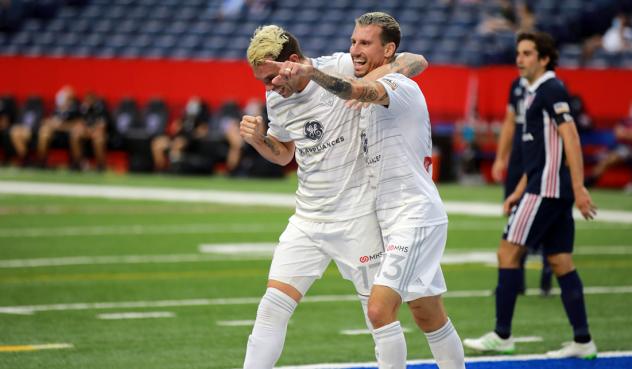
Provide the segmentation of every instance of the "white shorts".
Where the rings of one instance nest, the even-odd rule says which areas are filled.
[[[269,275],[269,279],[280,281],[291,285],[299,290],[303,296],[306,293],[314,279],[320,278],[328,266],[331,260],[335,262],[343,278],[352,281],[358,294],[368,296],[376,273],[379,267],[383,250],[382,236],[375,214],[365,216],[346,221],[325,223],[308,221],[293,215],[286,229],[280,236],[279,243],[275,249]],[[296,277],[312,277],[309,283],[301,282],[306,279]]]
[[[392,233],[385,237],[385,254],[383,263],[375,279],[375,284],[389,287],[399,293],[404,302],[415,300],[421,297],[435,296],[444,293],[447,289],[440,265],[440,261],[444,251],[447,238],[447,224],[433,226],[395,229]]]

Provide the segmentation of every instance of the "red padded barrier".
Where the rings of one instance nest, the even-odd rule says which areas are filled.
[[[111,103],[115,103],[124,96],[131,96],[143,102],[152,97],[162,97],[173,105],[182,106],[191,95],[198,95],[207,99],[214,107],[231,98],[243,104],[253,97],[264,97],[264,88],[253,76],[249,66],[245,61],[205,61],[171,60],[26,57],[0,57],[0,93],[10,93],[22,100],[29,94],[39,94],[51,101],[56,91],[64,84],[72,84],[80,95],[88,91],[93,91],[103,96]],[[485,119],[500,119],[504,115],[510,81],[517,76],[516,68],[509,66],[486,67],[477,69],[459,66],[432,66],[415,79],[420,85],[427,99],[433,121],[458,119],[466,115],[468,105],[475,103],[479,114]],[[588,113],[597,121],[613,122],[627,115],[632,98],[632,70],[580,70],[559,70],[558,74],[568,86],[571,92],[582,96]],[[474,97],[475,101],[467,100]]]

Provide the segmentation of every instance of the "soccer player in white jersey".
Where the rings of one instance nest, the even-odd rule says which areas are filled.
[[[369,169],[370,186],[376,189],[376,212],[384,239],[385,251],[383,262],[376,276],[369,301],[368,312],[374,331],[381,368],[405,368],[407,351],[404,335],[396,315],[402,302],[407,302],[417,324],[425,333],[435,360],[441,369],[464,368],[464,352],[459,336],[447,316],[441,296],[446,290],[440,263],[447,237],[447,215],[431,175],[431,157],[432,153],[431,130],[425,98],[417,84],[401,74],[391,73],[375,81],[343,78],[331,74],[317,65],[300,64],[287,61],[283,63],[269,63],[280,67],[280,75],[271,82],[309,78],[341,98],[373,103],[367,113],[366,126],[361,133],[363,150]],[[383,64],[395,53],[400,39],[399,25],[390,15],[379,13],[366,13],[356,20],[350,52],[353,59],[356,77],[364,77],[370,70],[370,66]]]
[[[375,191],[371,189],[364,160],[361,160],[359,124],[360,112],[346,108],[345,103],[307,78],[272,83],[273,79],[279,74],[279,67],[265,61],[291,61],[315,66],[332,73],[352,75],[354,71],[351,55],[341,53],[314,59],[305,58],[295,37],[278,26],[271,25],[259,28],[252,38],[247,55],[255,77],[265,84],[270,128],[265,132],[262,117],[244,116],[240,125],[241,136],[269,161],[285,166],[294,156],[298,165],[298,188],[296,194],[296,211],[282,235],[275,250],[269,274],[268,288],[259,305],[255,324],[249,338],[244,365],[245,369],[271,369],[279,358],[283,347],[288,322],[297,304],[317,278],[321,277],[331,260],[335,261],[343,277],[353,282],[365,313],[371,286],[383,252],[382,238],[375,214]],[[382,75],[392,70],[417,74],[425,68],[426,62],[421,55],[401,54],[394,63],[382,66]]]

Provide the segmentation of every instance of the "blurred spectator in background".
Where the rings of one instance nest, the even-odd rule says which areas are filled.
[[[55,97],[55,110],[53,115],[45,119],[39,129],[38,134],[37,155],[38,165],[42,167],[46,167],[47,157],[51,143],[55,135],[61,133],[68,136],[75,126],[83,124],[79,102],[75,95],[74,89],[70,86],[63,86],[57,93]],[[70,141],[71,161],[71,169],[80,169],[80,164],[82,153],[79,143],[76,141]]]
[[[0,146],[5,154],[2,158],[3,164],[7,162],[11,152],[9,152],[11,148],[10,139],[10,132],[11,126],[16,122],[16,109],[15,100],[9,96],[0,96]]]
[[[536,21],[532,7],[526,1],[519,1],[514,5],[512,1],[508,0],[496,0],[497,6],[495,12],[487,16],[478,26],[478,32],[482,34],[488,34],[502,32],[509,32],[514,33],[520,31],[529,31],[534,29]]]
[[[632,50],[632,29],[630,26],[630,14],[620,13],[613,19],[611,27],[606,32],[603,37],[602,43],[604,50],[610,53],[619,53],[628,50]]]
[[[87,93],[80,106],[81,121],[74,124],[70,132],[70,147],[78,151],[73,154],[74,161],[82,168],[86,166],[83,150],[84,143],[87,141],[91,143],[96,163],[96,170],[101,171],[106,170],[106,151],[107,135],[110,119],[110,115],[107,106],[103,100],[93,93]]]
[[[243,114],[236,102],[230,101],[221,106],[212,126],[211,137],[215,137],[226,141],[228,145],[228,150],[226,156],[226,168],[229,173],[237,169],[238,166],[241,159],[242,152],[243,140],[239,132],[239,125]]]
[[[601,159],[597,163],[592,170],[589,176],[586,177],[585,181],[586,187],[594,186],[607,169],[616,165],[626,163],[632,170],[632,104],[630,104],[630,109],[628,117],[615,126],[614,131],[616,142],[615,146]],[[627,184],[626,191],[630,188],[632,184]]]
[[[174,133],[172,136],[164,134],[156,137],[152,140],[151,146],[154,165],[156,171],[163,171],[169,168],[176,171],[183,159],[186,151],[193,148],[195,141],[203,139],[209,135],[209,118],[210,113],[208,104],[198,97],[191,97],[188,101],[182,114],[181,118],[174,120],[171,127]]]
[[[603,35],[599,34],[591,36],[584,41],[582,47],[582,54],[580,64],[583,65],[590,60],[597,50],[601,48],[607,53],[611,55],[619,54],[628,51],[632,51],[632,38],[631,15],[621,11],[613,18],[611,26]]]
[[[209,4],[209,11],[213,20],[232,20],[248,16],[262,17],[273,11],[276,7],[276,0],[221,0],[221,3],[218,8],[215,1]]]
[[[592,118],[589,116],[585,110],[583,99],[578,95],[570,95],[570,102],[571,114],[575,121],[577,128],[578,132],[586,132],[592,130],[594,126]]]
[[[12,126],[9,133],[12,147],[16,156],[15,163],[20,166],[27,164],[27,159],[33,136],[36,137],[44,111],[43,101],[41,97],[31,96],[26,101],[20,111],[20,115],[16,122]]]

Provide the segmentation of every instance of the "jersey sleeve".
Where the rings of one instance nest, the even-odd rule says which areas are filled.
[[[415,95],[420,93],[418,85],[412,80],[398,73],[392,73],[378,79],[377,81],[383,85],[389,97],[389,104],[387,108],[390,111],[397,112],[410,106],[415,102]]]
[[[545,109],[553,121],[558,125],[568,122],[574,122],[574,120],[571,113],[570,100],[567,90],[562,84],[558,82],[550,85],[544,96]]]
[[[271,96],[267,95],[266,103],[267,107],[268,117],[268,128],[267,135],[272,136],[282,142],[287,142],[292,141],[289,133],[286,129],[282,122],[280,122],[275,112],[275,109],[271,109]]]
[[[322,56],[318,58],[313,59],[313,66],[318,69],[326,73],[333,73],[337,75],[350,76],[354,74],[353,62],[349,53],[342,53],[338,52],[340,53],[335,53],[329,56]]]

